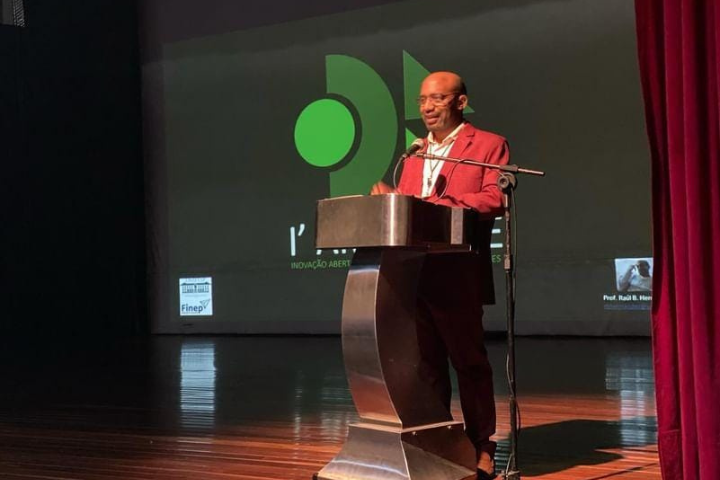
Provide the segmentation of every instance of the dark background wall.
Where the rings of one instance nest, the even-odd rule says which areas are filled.
[[[7,340],[29,334],[51,340],[56,338],[119,337],[145,332],[143,177],[141,149],[140,83],[136,5],[129,0],[95,0],[60,2],[53,0],[25,0],[27,28],[0,26],[0,197],[2,204],[0,271],[3,292],[0,319],[0,334]]]
[[[140,4],[145,156],[147,175],[150,315],[153,331],[160,333],[339,333],[342,294],[346,273],[333,259],[349,262],[351,253],[316,252],[313,243],[317,200],[333,194],[333,176],[342,174],[358,179],[377,162],[387,166],[385,180],[392,183],[392,166],[405,147],[405,129],[422,136],[425,129],[413,105],[424,69],[460,71],[470,90],[470,121],[482,129],[503,134],[511,144],[513,163],[549,172],[546,178],[524,178],[518,191],[518,333],[532,335],[649,335],[649,295],[619,298],[617,279],[635,259],[651,257],[649,158],[637,62],[634,5],[626,0],[455,0],[439,14],[436,0],[372,1],[373,7],[359,8],[360,1],[309,0],[300,8],[288,0],[248,9],[235,0],[184,0],[146,0]],[[350,149],[345,158],[326,169],[309,164],[299,152],[296,127],[302,111],[332,90],[355,117],[353,139],[359,150]],[[488,330],[505,330],[503,271],[500,263],[503,238],[501,221],[493,238],[498,305],[485,309],[484,324]],[[212,315],[182,315],[190,296],[180,295],[180,282],[212,278]],[[348,69],[352,64],[377,76],[376,81],[362,80]],[[384,146],[366,156],[358,154],[360,147],[378,141]],[[389,92],[389,100],[368,91],[376,82]],[[345,65],[329,68],[328,59],[341,55]],[[373,178],[364,185],[343,193],[366,193]],[[396,139],[382,139],[372,129],[382,124],[381,130]],[[324,140],[330,129],[321,126],[313,132]]]

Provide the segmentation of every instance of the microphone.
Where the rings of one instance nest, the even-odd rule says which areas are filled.
[[[402,162],[423,148],[424,148],[425,144],[424,139],[419,138],[414,141],[406,151],[400,157],[399,161]]]
[[[397,175],[398,169],[404,162],[407,158],[413,155],[420,150],[425,147],[425,141],[421,138],[417,138],[409,147],[400,157],[396,163],[393,173],[393,185],[396,190],[398,188]]]

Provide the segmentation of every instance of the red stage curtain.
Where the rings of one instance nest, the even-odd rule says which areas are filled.
[[[664,480],[720,480],[720,123],[720,0],[636,0],[638,48],[652,164],[654,271],[652,322],[660,458]]]

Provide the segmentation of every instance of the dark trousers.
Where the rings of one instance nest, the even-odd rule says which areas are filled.
[[[478,451],[482,450],[494,455],[495,443],[488,438],[495,433],[496,421],[492,372],[484,344],[481,263],[477,255],[465,253],[427,255],[419,286],[417,328],[421,360],[420,375],[427,381],[446,407],[450,410],[451,388],[448,358],[457,373],[461,405],[465,423],[466,433]]]

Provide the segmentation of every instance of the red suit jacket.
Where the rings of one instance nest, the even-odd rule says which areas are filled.
[[[469,208],[479,213],[480,220],[477,224],[476,230],[470,233],[470,242],[476,255],[468,261],[468,268],[479,274],[477,291],[483,304],[495,304],[490,245],[491,235],[494,218],[503,214],[503,195],[497,184],[498,170],[445,162],[438,177],[432,195],[424,200],[429,202],[452,207]],[[448,155],[449,157],[469,159],[492,164],[509,164],[509,148],[505,139],[498,135],[478,129],[468,123],[461,130]],[[422,192],[424,159],[410,156],[405,162],[398,190],[401,194],[419,196]],[[422,151],[427,151],[427,139],[426,144]]]
[[[437,181],[433,194],[424,200],[429,202],[454,207],[470,208],[480,213],[483,219],[492,219],[503,213],[502,200],[502,193],[497,186],[498,170],[445,162]],[[477,129],[468,122],[460,132],[448,155],[449,157],[470,159],[485,163],[500,164],[507,164],[509,159],[509,148],[505,139],[498,135]],[[417,157],[410,157],[405,162],[398,189],[401,194],[420,196],[422,192],[422,184],[424,160]],[[438,193],[442,193],[446,187],[443,197],[438,197]],[[426,145],[421,151],[427,151],[427,139]]]

